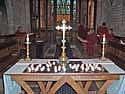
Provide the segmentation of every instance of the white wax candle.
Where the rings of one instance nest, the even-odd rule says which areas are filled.
[[[27,38],[26,39],[28,43],[29,41],[29,34],[27,34]]]
[[[103,34],[103,42],[107,41],[106,40],[105,34]]]

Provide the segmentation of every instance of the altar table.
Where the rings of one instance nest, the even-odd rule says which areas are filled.
[[[22,59],[17,63],[6,72],[5,73],[3,76],[7,75],[11,76],[12,80],[15,80],[27,93],[28,94],[34,94],[34,92],[31,88],[26,82],[27,81],[36,81],[38,84],[40,88],[41,94],[55,94],[58,89],[63,85],[66,83],[68,83],[77,93],[78,94],[89,94],[89,92],[88,90],[91,85],[92,82],[95,81],[97,86],[98,86],[99,90],[98,89],[97,94],[104,94],[109,86],[116,80],[120,80],[120,75],[124,75],[125,73],[125,71],[124,71],[116,65],[111,61],[107,59],[106,61],[102,61],[99,59],[71,59],[68,61],[82,61],[82,63],[92,63],[90,64],[96,63],[100,64],[109,72],[103,73],[24,73],[24,71],[28,66],[29,64],[34,63],[38,64],[40,63],[44,63],[51,60],[52,61],[59,61],[56,59],[34,59],[29,63],[24,63],[26,62]],[[83,86],[83,81],[87,81],[86,82],[85,86]],[[100,81],[105,81],[104,84],[100,83]],[[116,92],[112,92],[109,94],[116,94]],[[4,82],[5,84],[6,82],[6,80],[4,76]],[[6,94],[10,94],[6,92],[8,91],[7,90],[5,90],[5,93]],[[5,86],[5,88],[6,89],[8,88],[6,84]],[[123,82],[123,83],[119,85],[122,86],[122,84],[124,84],[125,82]],[[20,90],[20,88],[17,84],[17,87],[19,87],[18,90]],[[123,94],[125,93],[120,93]]]

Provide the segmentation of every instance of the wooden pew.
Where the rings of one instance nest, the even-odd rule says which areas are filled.
[[[121,68],[125,69],[125,63],[124,65],[125,60],[124,56],[125,58],[125,45],[120,44],[120,42],[110,41],[106,46],[106,53],[105,51],[106,55],[105,53],[106,57],[107,57],[111,59],[115,62],[117,63],[117,66],[118,64]]]
[[[2,42],[2,41],[0,43],[0,58],[2,58],[2,57],[10,55],[12,52],[16,47],[16,40],[14,39],[15,35],[11,36],[13,35],[8,36],[10,35],[6,36],[0,36],[0,40],[2,40],[6,40]]]

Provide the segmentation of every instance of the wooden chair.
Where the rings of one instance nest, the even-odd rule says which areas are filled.
[[[25,49],[25,45],[24,44],[26,36],[26,32],[16,32],[16,36],[17,44],[17,49],[19,53],[21,49]]]

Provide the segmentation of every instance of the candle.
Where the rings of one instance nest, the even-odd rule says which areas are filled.
[[[27,38],[26,39],[28,44],[29,42],[29,34],[27,34]]]
[[[103,34],[103,42],[107,41],[106,40],[105,34]]]

